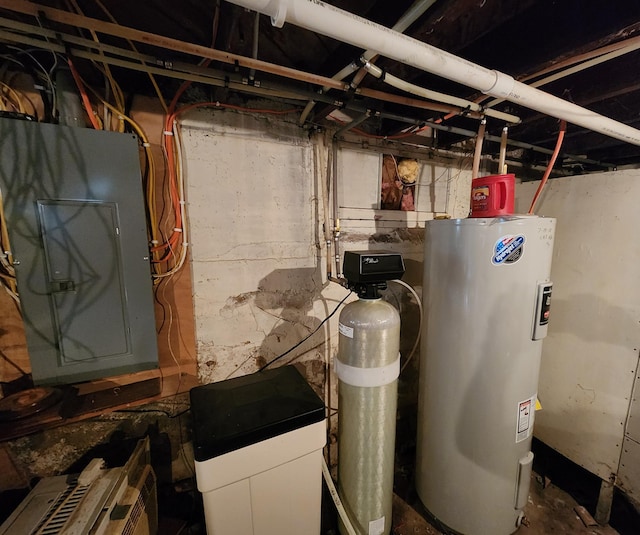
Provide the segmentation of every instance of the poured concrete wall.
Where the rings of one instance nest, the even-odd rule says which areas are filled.
[[[198,373],[203,383],[252,372],[293,346],[317,327],[348,292],[338,284],[327,282],[325,225],[326,183],[330,138],[298,128],[295,117],[288,120],[216,110],[189,113],[181,120],[188,221],[191,274],[193,278],[194,310],[182,305],[166,310],[174,324],[193,314],[196,329]],[[421,291],[424,220],[432,219],[431,205],[458,218],[467,215],[470,186],[469,160],[421,161],[419,204],[426,211],[413,213],[382,211],[371,206],[379,196],[379,168],[383,149],[358,150],[345,146],[339,149],[341,249],[383,249],[402,252],[408,269],[404,279]],[[0,451],[12,464],[16,482],[1,489],[24,487],[31,478],[60,474],[71,470],[95,448],[122,435],[139,436],[162,415],[152,407],[143,408],[140,414],[120,413],[49,430],[4,443]],[[280,362],[294,358],[320,396],[332,391],[331,405],[336,407],[335,382],[327,372],[337,347],[337,313],[321,330]],[[158,432],[169,434],[172,444],[172,472],[162,478],[177,480],[186,477],[191,457],[185,420],[163,418]],[[391,285],[384,297],[400,309],[402,320],[401,352],[407,356],[419,331],[417,305],[401,286]],[[400,404],[416,398],[417,381],[403,379],[416,377],[411,366],[403,376]],[[160,412],[181,412],[188,399],[168,399]],[[414,366],[420,361],[414,354]]]
[[[182,122],[189,218],[199,376],[204,383],[255,371],[311,333],[347,293],[343,287],[327,281],[325,225],[325,208],[331,201],[326,191],[330,139],[299,128],[295,121],[220,111],[201,111],[185,116]],[[419,213],[379,211],[373,205],[379,197],[381,150],[357,150],[341,145],[338,157],[342,249],[389,249],[403,253],[407,260],[407,280],[420,290],[424,221],[439,212],[463,217],[468,209],[470,171],[462,168],[459,161],[451,161],[452,172],[441,162],[433,169],[424,163],[420,180],[419,207],[439,207]],[[292,357],[306,365],[308,380],[321,387],[337,341],[337,314],[318,333],[280,362],[285,363]],[[390,301],[411,307],[402,287],[390,288]],[[408,322],[418,321],[416,312]]]

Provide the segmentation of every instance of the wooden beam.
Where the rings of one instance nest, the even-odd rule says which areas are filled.
[[[185,392],[200,384],[197,377],[178,373],[176,368],[172,370],[152,370],[121,376],[98,382],[98,384],[111,392],[111,402],[105,403],[108,397],[106,392],[95,405],[101,405],[101,407],[92,408],[92,400],[96,400],[96,394],[101,390],[92,390],[91,383],[79,385],[82,389],[81,395],[86,397],[76,413],[66,418],[60,414],[64,403],[64,399],[55,405],[41,412],[19,420],[0,422],[0,441],[9,440],[42,430],[82,421],[103,415],[110,412],[121,410],[129,410]],[[119,393],[126,386],[133,391],[119,401]],[[74,385],[61,387],[66,395],[73,394]],[[136,381],[141,381],[139,394],[135,396]],[[160,391],[156,388],[159,381]]]
[[[107,35],[118,37],[153,46],[226,63],[254,69],[260,71],[321,86],[342,90],[346,90],[348,85],[330,78],[254,59],[159,35],[75,14],[22,0],[0,0],[0,8],[38,18],[43,15],[49,21],[95,31]]]
[[[53,51],[63,53],[69,44],[76,44],[100,52],[100,54],[77,48],[69,48],[68,52],[74,56],[110,64],[121,67],[179,79],[195,81],[221,87],[225,86],[243,92],[268,96],[270,91],[267,84],[256,87],[235,81],[235,76],[216,75],[212,69],[176,61],[170,67],[156,66],[154,57],[109,45],[98,43],[64,33],[46,29],[42,30],[37,26],[13,21],[9,19],[0,17],[0,28],[4,25],[13,31],[0,30],[0,38],[38,47],[47,48]],[[446,114],[451,113],[477,119],[483,118],[480,112],[471,112],[451,105],[389,93],[369,88],[358,88],[355,93],[360,96],[384,102],[399,104],[404,106]],[[283,97],[298,100],[318,98],[293,88],[272,91]],[[6,0],[0,0],[1,7]],[[126,59],[111,56],[121,56]],[[348,84],[341,89],[346,89]],[[37,33],[39,37],[33,37]]]
[[[363,96],[384,101],[437,112],[444,113],[449,113],[456,110],[462,113],[461,109],[452,107],[451,105],[441,104],[432,102],[379,91],[374,89],[364,88],[358,88],[355,93]],[[484,116],[478,112],[469,112],[464,114],[470,118],[480,119]]]

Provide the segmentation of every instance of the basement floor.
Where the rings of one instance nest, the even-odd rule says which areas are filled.
[[[524,511],[526,517],[515,535],[547,535],[551,534],[594,535],[640,535],[640,514],[621,493],[615,491],[610,522],[607,526],[599,526],[593,518],[597,504],[601,481],[599,477],[595,476],[534,438],[532,448],[535,456],[528,503]],[[396,443],[397,449],[393,508],[394,514],[392,535],[449,535],[448,531],[441,531],[430,521],[430,517],[418,498],[413,480],[415,459],[415,423],[406,414],[398,420]]]
[[[622,520],[623,526],[620,531],[608,525],[604,526],[583,522],[576,512],[579,503],[569,494],[552,483],[543,488],[540,483],[541,477],[534,473],[532,481],[529,502],[525,509],[526,518],[524,523],[517,531],[515,535],[637,535],[640,531],[640,524],[637,517],[633,519],[629,518]],[[395,494],[393,504],[393,525],[390,535],[448,535],[447,531],[440,531],[426,519],[426,513],[417,500],[411,505]],[[171,517],[164,517],[160,519],[159,535],[201,535],[205,533],[200,511],[189,520],[190,527],[186,526],[184,520]],[[329,498],[323,501],[324,506],[322,535],[338,535],[336,513]],[[175,507],[160,507],[160,511],[177,511]],[[587,513],[585,519],[591,516]]]
[[[529,502],[525,509],[525,521],[515,535],[640,535],[640,515],[619,493],[614,496],[611,525],[599,526],[592,520],[601,480],[544,445],[534,440],[534,451],[537,460],[531,482]],[[428,515],[418,499],[412,479],[415,445],[404,441],[405,447],[400,449],[396,459],[395,490],[393,506],[393,523],[390,535],[450,535],[446,532],[439,530],[427,519]],[[187,492],[191,499],[195,498],[196,505],[185,501],[183,511],[191,511],[189,521],[168,517],[161,518],[159,535],[200,535],[205,533],[201,505],[198,493]],[[336,510],[325,488],[323,499],[323,518],[321,535],[338,535]],[[161,492],[160,511],[176,512],[182,508],[175,506],[188,497],[181,492],[177,496]],[[577,512],[580,506],[584,511],[580,517]]]
[[[525,508],[526,518],[525,523],[517,530],[516,535],[548,535],[552,534],[565,535],[637,535],[640,531],[640,522],[626,520],[627,524],[620,532],[610,526],[586,525],[574,510],[580,505],[572,496],[552,483],[543,488],[540,482],[540,476],[533,474],[529,503]],[[426,515],[417,501],[411,505],[395,494],[393,505],[394,517],[391,535],[448,535],[437,529],[425,519]],[[200,535],[205,533],[201,519],[192,518],[191,530],[185,526],[183,521],[166,517],[161,519],[159,535]],[[328,498],[324,503],[325,507],[324,513],[322,535],[339,535],[335,526],[336,516],[332,504]],[[171,510],[160,507],[161,511]]]
[[[590,535],[614,535],[620,532],[609,526],[599,526],[594,522],[588,526],[582,521],[576,512],[578,504],[569,494],[552,484],[543,489],[538,480],[539,476],[535,476],[532,482],[529,503],[525,509],[525,523],[516,531],[517,535],[542,535],[555,534]],[[437,529],[425,519],[426,514],[419,503],[415,503],[415,509],[396,495],[394,499],[394,514],[393,535],[442,535],[447,533]]]
[[[175,417],[184,412],[186,398],[175,399],[175,406],[166,402],[136,410],[111,414],[85,423],[53,429],[45,433],[37,433],[11,447],[6,443],[0,444],[0,488],[13,490],[0,492],[0,524],[28,493],[29,478],[23,474],[26,470],[15,467],[16,449],[39,450],[39,454],[28,457],[32,465],[44,466],[50,462],[68,464],[60,453],[68,450],[72,462],[63,473],[78,473],[94,457],[106,458],[108,466],[121,466],[139,438],[147,434],[152,437],[151,458],[158,480],[158,494],[160,518],[159,535],[202,535],[206,534],[201,496],[196,489],[192,471],[182,469],[183,477],[176,484],[175,469],[186,462],[189,456],[179,455],[170,437],[175,437],[183,447],[190,441],[188,417]],[[573,534],[578,535],[640,535],[640,514],[617,492],[614,497],[610,526],[591,525],[590,516],[594,514],[601,480],[534,439],[533,449],[535,457],[529,502],[525,509],[526,521],[517,531],[517,535]],[[441,535],[445,533],[431,524],[416,494],[413,480],[415,452],[415,425],[400,418],[398,425],[393,526],[390,535]],[[337,535],[335,508],[327,494],[323,499],[323,523],[321,535]],[[575,510],[580,505],[588,512],[580,517]],[[10,482],[12,472],[17,480]],[[82,459],[76,458],[86,449]]]

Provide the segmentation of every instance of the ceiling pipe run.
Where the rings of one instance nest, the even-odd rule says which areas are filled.
[[[22,34],[7,32],[0,29],[0,37],[9,41],[45,49],[62,54],[69,51],[75,57],[104,62],[116,66],[141,72],[154,74],[182,80],[188,80],[218,87],[227,87],[244,93],[262,96],[291,103],[312,98],[329,105],[340,106],[346,110],[362,114],[369,114],[418,127],[428,126],[433,129],[446,132],[468,138],[474,137],[476,133],[470,130],[380,111],[369,110],[366,106],[353,102],[340,103],[327,95],[316,95],[309,90],[304,90],[274,83],[262,84],[258,87],[242,83],[242,76],[174,61],[171,69],[152,66],[154,62],[153,57],[114,47],[63,34],[56,34],[66,41],[91,46],[103,52],[118,53],[124,57],[136,61],[129,61],[103,54],[93,53],[77,48],[66,48],[62,45],[49,41],[32,38]],[[615,164],[589,159],[581,156],[563,153],[561,157],[570,159],[577,163],[590,164],[604,169],[615,170]],[[363,88],[363,95],[408,105],[413,105],[402,97],[369,90],[365,93]],[[542,154],[552,154],[553,150],[511,139],[507,144],[519,148],[529,149]],[[0,24],[4,21],[19,26],[24,30],[37,28],[0,18]],[[490,135],[485,135],[485,141],[499,142],[500,138]],[[48,37],[48,31],[40,29],[44,37]],[[425,103],[424,109],[433,109],[429,103]],[[474,112],[467,115],[476,118]]]
[[[436,0],[417,0],[400,18],[392,28],[395,31],[402,33],[433,5]],[[351,62],[332,77],[335,80],[342,80],[360,68],[356,62]],[[300,116],[299,123],[303,124],[315,105],[315,101],[310,101],[305,108]],[[370,50],[365,50],[362,55],[368,61],[373,61],[377,52]],[[322,92],[327,92],[330,88],[326,86],[322,88]]]
[[[611,60],[631,52],[637,51],[640,47],[640,39],[628,39],[629,44],[625,45],[616,44],[620,46],[609,52],[601,55],[550,75],[531,83],[529,86],[537,88],[548,84]],[[488,108],[500,104],[505,99],[494,99],[486,105]]]
[[[261,83],[259,87],[245,83],[240,74],[232,74],[177,61],[166,64],[155,57],[32,25],[0,17],[0,38],[10,42],[23,44],[61,54],[70,53],[75,57],[97,61],[132,70],[221,87],[227,87],[244,93],[256,95],[295,104],[301,100],[313,100],[358,113],[374,113],[379,117],[419,127],[428,126],[434,129],[470,138],[477,134],[473,131],[377,110],[370,110],[363,104],[353,101],[342,102],[324,94],[318,94],[310,90],[271,82]],[[196,48],[197,54],[224,62],[228,55],[215,50],[116,25],[34,4],[11,0],[0,0],[0,7],[35,16],[41,9],[49,19],[78,27],[93,29],[101,33],[118,36],[193,55]],[[453,110],[445,105],[390,94],[367,88],[359,88],[356,93],[370,98],[445,113]],[[609,170],[615,170],[615,164],[590,159],[577,155],[562,153],[563,158]],[[276,65],[240,56],[233,56],[240,63],[267,72]],[[335,82],[333,80],[300,71],[287,70],[280,76],[309,82],[310,76]],[[552,154],[552,150],[511,139],[507,143],[515,147],[529,149],[542,154]],[[465,112],[466,116],[478,119],[483,118],[480,112]],[[485,134],[485,140],[499,142],[500,138]],[[5,31],[2,27],[10,28],[17,31]],[[84,48],[69,47],[70,43]],[[454,113],[461,114],[464,110],[458,109]]]
[[[403,33],[425,12],[434,4],[436,0],[417,0],[392,28],[394,30],[398,32]],[[359,86],[367,73],[366,69],[360,68],[359,72],[354,77],[351,82],[351,86],[355,88]],[[373,64],[377,59],[379,55],[378,53],[372,50],[367,50],[362,55],[365,59]]]
[[[520,118],[514,115],[483,107],[475,102],[427,89],[405,81],[386,72],[363,58],[361,58],[365,70],[385,83],[400,90],[438,102],[442,102],[485,114],[486,116],[493,117],[514,124],[518,124],[521,122]]]
[[[228,0],[233,3],[269,15],[274,26],[281,27],[288,22],[361,48],[374,50],[387,57],[476,89],[488,95],[506,100],[599,133],[636,145],[640,145],[640,131],[621,123],[519,82],[507,74],[480,66],[456,56],[318,0]]]
[[[13,11],[38,17],[42,15],[48,20],[113,36],[187,54],[270,73],[278,76],[312,84],[326,86],[346,92],[351,90],[348,84],[329,78],[263,61],[202,46],[67,12],[21,0],[0,0],[0,7]],[[16,34],[11,36],[1,30],[0,32],[12,41],[40,46],[52,50],[63,38],[65,43],[75,43],[101,51],[100,62],[120,65],[121,60],[102,55],[102,51],[111,51],[120,56],[133,57],[131,51],[124,51],[116,47],[77,38],[69,35],[7,19],[0,17],[0,25],[28,33],[26,35]],[[483,114],[432,102],[386,93],[368,88],[359,88],[354,92],[362,96],[412,107],[456,115],[463,114],[468,117],[479,119]],[[144,61],[144,72],[151,72],[156,64],[167,66],[167,72],[175,68],[178,62],[166,62],[156,57]],[[188,75],[192,72],[196,72],[198,67],[191,65],[183,76],[185,80],[199,81]],[[322,94],[314,94],[307,100],[325,102]],[[335,99],[329,99],[330,104],[337,107],[345,106],[345,102]],[[38,41],[31,38],[31,34],[46,38]],[[254,85],[249,85],[247,91],[256,93]],[[61,46],[55,50],[65,54],[65,48]],[[76,55],[87,54],[75,51]]]

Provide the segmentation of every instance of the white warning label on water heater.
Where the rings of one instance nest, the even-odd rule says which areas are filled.
[[[534,396],[518,403],[517,425],[516,434],[516,444],[526,439],[532,434],[535,411],[535,404],[537,395]]]
[[[354,329],[341,323],[339,323],[339,333],[349,338],[353,338],[354,336]]]

